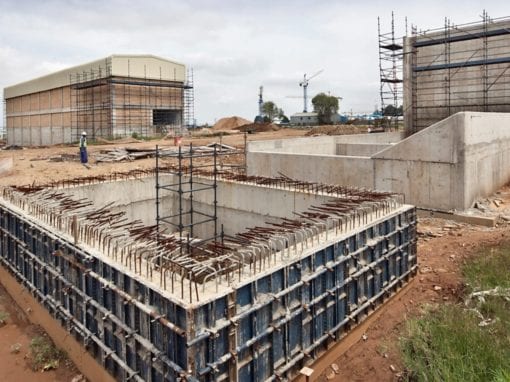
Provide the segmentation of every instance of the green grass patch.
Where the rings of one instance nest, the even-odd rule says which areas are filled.
[[[30,351],[32,363],[32,368],[37,371],[41,370],[42,371],[58,368],[59,362],[65,359],[66,357],[65,353],[57,348],[51,341],[50,339],[45,336],[36,336],[31,340],[30,347]]]
[[[448,304],[427,309],[421,317],[408,321],[405,332],[400,342],[401,353],[407,372],[407,381],[477,381],[510,382],[510,301],[504,289],[510,287],[510,245],[505,245],[498,248],[486,249],[464,265],[463,272],[467,284],[466,299],[469,303]],[[482,299],[467,297],[473,292],[490,290],[499,287],[497,294],[503,295],[486,296]]]
[[[510,244],[508,243],[500,247],[487,249],[471,260],[463,267],[463,274],[470,290],[483,290],[493,288],[498,286],[504,288],[510,288]]]

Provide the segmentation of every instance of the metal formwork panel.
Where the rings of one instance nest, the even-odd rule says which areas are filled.
[[[340,241],[317,251],[238,288],[236,304],[237,314],[230,318],[230,323],[219,323],[201,329],[217,333],[206,337],[195,345],[197,371],[202,380],[231,380],[227,367],[221,366],[234,361],[239,371],[237,381],[252,381],[289,379],[305,364],[325,351],[332,342],[337,340],[399,288],[416,270],[415,210],[411,208],[384,221],[372,225]],[[228,325],[234,325],[237,335],[236,350],[233,355],[225,351],[227,347],[225,337],[221,334]],[[198,327],[216,322],[210,307],[199,312],[200,320],[196,321],[197,332],[201,331]],[[224,346],[218,347],[217,338],[225,340]]]
[[[235,288],[230,294],[217,296],[208,301],[192,304],[180,304],[117,268],[92,256],[21,215],[0,205],[0,258],[1,262],[64,327],[118,380],[174,381],[179,379],[193,381],[260,381],[292,378],[302,366],[316,358],[401,286],[416,269],[416,214],[413,208],[402,209],[387,218],[368,225],[336,242],[330,243]]]

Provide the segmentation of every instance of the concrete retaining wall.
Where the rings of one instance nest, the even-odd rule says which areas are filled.
[[[307,210],[310,206],[326,202],[330,197],[324,195],[310,194],[276,188],[270,188],[248,184],[218,181],[217,194],[217,210],[218,220],[222,223],[225,234],[232,235],[242,231],[249,227],[264,226],[268,222],[279,222],[281,218],[295,219],[294,212],[301,212]],[[113,203],[112,212],[124,211],[128,220],[139,220],[146,225],[154,225],[156,221],[156,210],[155,177],[95,184],[64,189],[63,192],[81,199],[91,200],[97,208]],[[213,204],[213,191],[194,192],[193,197],[194,210],[211,215],[214,213]],[[161,189],[161,216],[169,216],[179,213],[178,195]],[[212,224],[196,225],[193,237],[207,238],[213,235],[213,228]],[[190,207],[189,200],[189,194],[184,194],[183,211],[188,211]],[[160,182],[169,184],[178,182],[171,176],[161,177]],[[194,215],[195,222],[204,220],[203,216]],[[190,218],[186,216],[182,223],[188,224]],[[175,217],[174,222],[179,223]]]
[[[281,173],[293,178],[403,193],[407,202],[421,207],[445,210],[468,208],[476,198],[489,195],[510,180],[510,114],[499,113],[461,112],[441,121],[393,145],[385,145],[383,140],[390,141],[397,135],[376,134],[336,137],[327,137],[345,152],[355,152],[366,146],[364,154],[383,146],[382,151],[377,152],[370,157],[336,156],[326,153],[320,154],[317,149],[312,156],[297,150],[291,153],[295,140],[282,141],[278,144],[286,150],[270,149],[272,142],[264,142],[264,145],[249,144],[247,158],[249,175],[276,176]],[[380,140],[369,145],[366,140],[372,137]],[[305,146],[305,138],[301,138],[299,146]],[[308,146],[314,146],[314,140],[308,140]],[[347,148],[349,142],[353,143],[352,148]],[[327,144],[321,140],[321,146]]]
[[[378,152],[382,150],[391,146],[387,144],[358,144],[338,143],[336,146],[336,155],[349,156],[364,156],[369,157]]]

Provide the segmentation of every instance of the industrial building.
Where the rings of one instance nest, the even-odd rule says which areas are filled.
[[[4,89],[6,128],[8,144],[34,146],[67,143],[76,141],[83,130],[87,133],[90,139],[103,138],[108,139],[133,135],[148,136],[192,123],[193,119],[193,96],[192,75],[187,74],[184,64],[149,55],[113,55],[92,62],[70,68],[9,87]]]
[[[291,125],[300,126],[314,126],[319,124],[318,113],[314,112],[303,112],[301,113],[296,113],[292,115],[291,114],[290,121]]]
[[[5,188],[0,203],[0,275],[9,292],[37,312],[45,328],[72,357],[79,367],[96,380],[173,381],[247,381],[292,380],[304,365],[310,364],[406,283],[417,272],[415,207],[403,203],[402,195],[283,178],[252,177],[194,165],[195,159],[207,155],[191,147],[177,152],[160,151],[158,163],[166,156],[178,158],[180,165],[159,165],[152,171],[137,171],[51,183],[47,185]],[[211,155],[216,163],[216,150]]]
[[[443,28],[421,32],[414,28],[411,36],[404,38],[403,51],[404,63],[403,67],[404,83],[403,92],[405,127],[408,134],[412,134],[456,113],[464,111],[483,112],[510,112],[510,74],[508,70],[510,63],[510,18],[492,19],[484,12],[482,21],[463,25],[456,25],[447,19]],[[393,49],[402,48],[402,45],[386,45]]]

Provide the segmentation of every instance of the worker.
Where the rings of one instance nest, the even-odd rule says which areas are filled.
[[[88,162],[87,149],[87,135],[85,131],[83,131],[81,136],[79,144],[80,152],[80,160],[82,164],[86,164]]]

